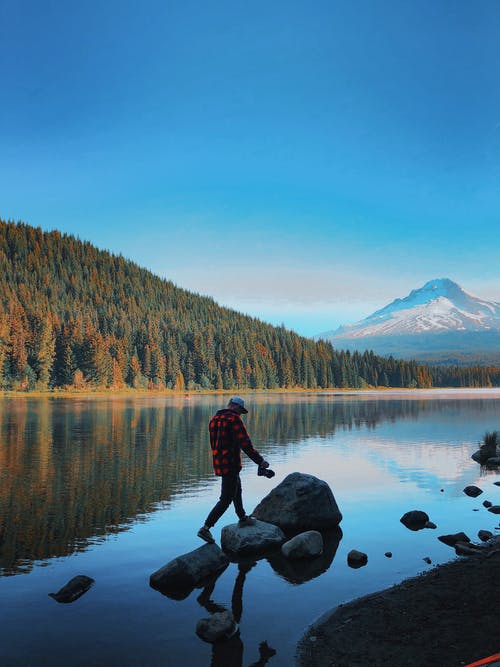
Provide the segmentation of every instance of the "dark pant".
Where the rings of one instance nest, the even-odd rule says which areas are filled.
[[[220,499],[211,511],[204,524],[211,529],[228,508],[233,501],[236,514],[240,519],[244,517],[245,513],[242,502],[242,494],[241,483],[239,473],[229,473],[221,477],[221,492]]]

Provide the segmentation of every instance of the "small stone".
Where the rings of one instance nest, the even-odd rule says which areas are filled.
[[[431,564],[432,562],[430,558],[428,557],[424,557],[423,559],[427,564]]]
[[[348,554],[347,558],[347,562],[350,567],[355,569],[366,565],[368,561],[368,557],[365,553],[355,550],[351,550]]]
[[[483,502],[483,506],[487,508],[490,508],[492,506],[492,502],[491,502],[487,500],[486,500]]]
[[[49,596],[61,603],[70,603],[76,600],[89,590],[95,580],[85,575],[78,575],[74,577],[56,593],[49,593]]]
[[[402,516],[400,520],[408,529],[416,531],[424,528],[429,521],[429,517],[424,511],[418,510],[413,510],[408,512],[407,512]]]
[[[444,492],[444,491],[443,487],[441,490],[440,488],[440,492]]]
[[[385,551],[385,556],[388,558],[392,558],[392,554],[393,556],[392,552],[388,551],[386,553]]]
[[[481,541],[485,542],[489,540],[493,535],[494,534],[490,531],[486,530],[479,530],[478,532],[478,536]]]
[[[467,496],[472,497],[476,497],[482,494],[483,492],[480,488],[474,485],[469,485],[464,488],[463,491]]]

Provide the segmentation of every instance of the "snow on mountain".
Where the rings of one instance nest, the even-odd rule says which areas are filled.
[[[411,291],[409,295],[401,299],[399,298],[363,320],[317,336],[317,338],[326,338],[334,342],[338,339],[349,340],[375,336],[412,335],[451,332],[463,332],[500,331],[500,303],[484,300],[466,291],[456,283],[446,278],[430,280],[421,288]]]

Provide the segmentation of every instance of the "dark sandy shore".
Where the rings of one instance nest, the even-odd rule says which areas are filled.
[[[381,665],[388,667],[412,666],[417,667],[458,667],[500,651],[500,538],[495,539],[478,555],[462,557],[389,589],[370,595],[340,606],[325,616],[309,629],[299,643],[297,651],[297,664],[301,667],[371,667]]]

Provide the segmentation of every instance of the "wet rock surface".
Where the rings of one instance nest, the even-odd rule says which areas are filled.
[[[429,522],[429,517],[424,511],[418,510],[412,510],[407,512],[401,517],[400,521],[409,529],[415,531],[420,530],[427,527],[427,525]]]
[[[442,667],[455,667],[469,663],[498,651],[498,589],[492,589],[492,583],[500,570],[500,543],[499,538],[473,558],[462,558],[435,568],[420,576],[408,580],[397,586],[338,607],[312,626],[298,644],[298,667],[371,667],[404,665],[408,667],[421,667],[425,665],[438,665]],[[492,599],[494,594],[494,605],[487,601]]]
[[[470,486],[466,486],[463,490],[464,494],[465,494],[470,497],[476,497],[482,494],[483,490],[478,487],[474,485],[468,485]]]
[[[347,558],[347,562],[350,568],[358,568],[362,567],[366,565],[368,561],[368,557],[366,553],[353,549],[348,553]]]
[[[171,594],[178,599],[185,598],[184,591],[188,593],[199,585],[206,579],[222,572],[229,564],[229,559],[216,544],[206,544],[192,551],[177,557],[152,574],[150,578],[150,586],[168,595]]]
[[[465,543],[470,543],[470,539],[464,532],[459,532],[454,534],[449,534],[438,536],[438,538],[440,541],[448,546],[454,547],[458,542]]]
[[[233,614],[227,610],[219,612],[215,612],[209,617],[198,620],[196,628],[196,634],[206,642],[213,643],[226,640],[235,635],[238,631],[238,627],[235,621]]]

